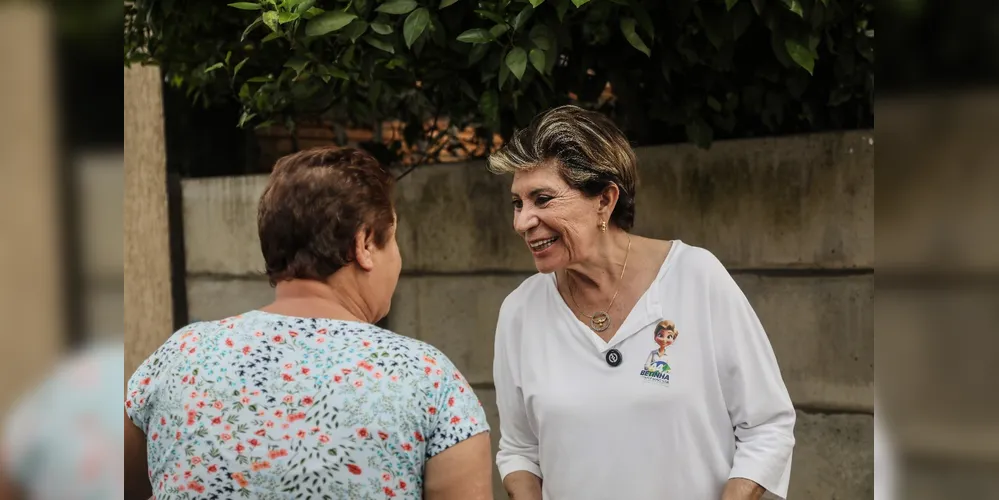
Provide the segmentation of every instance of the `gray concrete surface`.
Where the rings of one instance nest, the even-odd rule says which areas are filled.
[[[718,143],[708,152],[687,145],[638,148],[641,180],[636,211],[636,234],[662,238],[682,237],[686,242],[711,248],[728,267],[742,268],[873,268],[873,135],[868,131]],[[397,194],[400,223],[398,235],[405,271],[446,272],[495,271],[533,272],[532,261],[511,229],[512,211],[509,200],[509,179],[486,173],[484,162],[422,166],[399,183]],[[256,204],[266,182],[265,175],[184,181],[185,239],[189,272],[240,275],[261,271],[256,225]]]

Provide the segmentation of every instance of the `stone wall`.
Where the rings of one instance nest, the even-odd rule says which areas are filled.
[[[706,152],[689,145],[639,148],[641,182],[638,195],[635,233],[649,237],[677,239],[712,250],[732,272],[765,324],[799,416],[790,498],[823,499],[870,499],[873,491],[874,329],[874,131],[854,132],[720,142]],[[501,300],[534,270],[530,256],[510,228],[509,180],[487,174],[483,163],[423,166],[398,185],[399,241],[405,265],[387,324],[394,331],[428,341],[443,350],[466,375],[489,411],[490,424],[498,430],[491,373],[495,322]],[[261,273],[262,266],[256,234],[255,206],[267,178],[253,177],[187,180],[183,188],[188,297],[191,320],[219,318],[265,304],[273,293]]]

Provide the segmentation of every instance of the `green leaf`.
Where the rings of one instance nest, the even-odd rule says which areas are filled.
[[[556,12],[560,23],[563,22],[566,13],[567,13],[569,6],[569,0],[556,0]]]
[[[275,11],[267,11],[262,14],[262,19],[264,24],[272,30],[273,33],[279,31],[279,14]]]
[[[358,17],[354,14],[338,11],[327,12],[308,21],[306,25],[306,35],[312,37],[316,37],[325,35],[329,33],[339,31]]]
[[[407,47],[412,47],[413,43],[422,35],[430,21],[430,12],[425,8],[419,8],[411,13],[406,19],[404,23],[403,32]]]
[[[459,0],[442,0],[441,5],[440,3],[439,9],[443,9],[457,2]]]
[[[815,59],[812,52],[805,46],[795,40],[787,39],[785,42],[785,46],[789,55],[793,61],[806,70],[809,74],[813,74]]]
[[[373,36],[369,35],[364,37],[364,41],[370,45],[383,51],[393,54],[395,53],[394,48],[391,44],[383,40]]]
[[[552,46],[552,42],[554,37],[550,30],[546,25],[540,24],[536,24],[532,29],[529,36],[533,44],[537,47],[545,51],[551,50]]]
[[[347,35],[353,43],[364,34],[370,25],[365,21],[360,19],[356,19],[348,25],[344,30],[344,34]]]
[[[544,3],[545,0],[529,0],[532,7],[536,8],[543,3]]]
[[[457,40],[461,42],[477,44],[483,43],[487,43],[493,40],[492,36],[487,30],[479,28],[468,30],[458,35]]]
[[[620,27],[626,39],[632,46],[646,55],[646,56],[651,57],[651,51],[641,38],[635,31],[636,23],[635,18],[625,17],[620,20]]]
[[[546,73],[545,68],[546,59],[545,52],[536,48],[532,48],[529,53],[529,59],[532,65],[539,73],[544,74]]]
[[[400,15],[409,13],[418,7],[417,3],[413,0],[393,0],[379,6],[375,11],[395,15]]]
[[[300,15],[299,13],[291,12],[281,12],[278,17],[279,24],[285,24],[292,21],[299,19]]]
[[[224,63],[220,62],[218,62],[206,68],[204,72],[207,73],[213,71],[222,67]]]
[[[256,116],[254,113],[249,113],[248,111],[244,111],[239,121],[237,126],[241,128],[250,120]]]
[[[797,0],[783,0],[783,2],[788,9],[792,12],[798,15],[799,17],[804,18],[804,15],[801,3]]]
[[[509,67],[505,64],[501,62],[499,68],[498,87],[501,91],[505,83],[509,77],[510,71]]]
[[[329,70],[330,75],[337,78],[344,80],[350,80],[349,74],[343,70],[337,67],[331,67]]]
[[[533,6],[526,6],[515,16],[512,22],[512,26],[515,31],[518,30],[525,25],[526,21],[532,16],[535,10]]]
[[[654,25],[646,9],[640,4],[636,2],[632,4],[632,12],[636,19],[639,26],[649,36],[650,40],[654,40],[655,34]]]
[[[228,4],[229,7],[231,7],[242,10],[259,10],[262,8],[260,4],[248,2],[236,2]]]
[[[717,112],[721,112],[722,106],[720,102],[713,96],[709,96],[706,101],[709,108]]]
[[[477,101],[478,99],[470,85],[466,80],[462,79],[459,82],[459,89],[467,96],[473,101]]]
[[[572,0],[572,2],[577,8],[581,7],[590,1],[588,0]]]
[[[752,22],[754,17],[752,9],[748,5],[744,4],[737,7],[731,15],[732,33],[733,40],[738,40],[746,31]]]
[[[489,45],[483,44],[476,44],[472,49],[469,54],[469,61],[468,65],[471,66],[479,62],[486,54],[489,48]]]
[[[262,17],[259,17],[249,25],[244,31],[241,37],[241,41],[245,40],[249,33],[254,29],[262,24]]]
[[[731,11],[734,6],[738,3],[738,0],[725,0],[726,10],[727,11]]]
[[[699,118],[694,121],[686,125],[686,133],[689,140],[702,148],[708,148],[713,140],[713,130],[711,127],[704,119]]]
[[[522,79],[526,69],[527,63],[527,53],[523,48],[515,47],[506,55],[505,62],[513,74],[518,80]]]
[[[491,20],[497,23],[505,23],[505,19],[501,16],[490,11],[480,9],[473,11],[481,18]]]
[[[386,35],[390,34],[394,31],[392,26],[388,24],[380,23],[372,23],[370,26],[372,30],[381,35]]]
[[[284,67],[290,68],[296,71],[296,74],[300,74],[310,62],[306,59],[301,57],[294,57],[285,63]]]
[[[326,12],[322,8],[311,7],[304,13],[303,17],[308,20],[312,19]]]
[[[236,65],[233,71],[233,79],[238,74],[241,69],[245,64],[248,61],[249,57],[245,58]]]
[[[498,24],[489,30],[490,34],[495,38],[498,38],[509,30],[509,27],[505,24]]]
[[[263,43],[269,42],[282,37],[284,35],[283,33],[278,31],[279,32],[273,32],[264,37],[261,41]]]
[[[498,129],[500,124],[499,115],[499,98],[498,93],[494,90],[488,90],[482,94],[479,100],[479,109],[484,119],[487,126],[492,129]]]
[[[287,0],[286,6],[290,8],[292,12],[302,14],[307,12],[315,6],[315,0]]]

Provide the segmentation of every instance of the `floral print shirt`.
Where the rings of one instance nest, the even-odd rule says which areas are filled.
[[[145,361],[127,383],[126,413],[146,435],[150,482],[156,499],[231,498],[277,499],[290,498],[421,498],[424,465],[429,458],[472,436],[489,430],[484,412],[471,387],[446,356],[432,346],[368,324],[324,319],[306,319],[256,311],[214,322],[195,323],[177,332]]]
[[[62,359],[51,374],[40,384],[21,396],[10,413],[4,416],[2,442],[0,446],[0,467],[7,479],[28,498],[36,500],[112,500],[124,498],[121,462],[124,458],[120,405],[124,350],[120,341],[107,340],[93,344]]]

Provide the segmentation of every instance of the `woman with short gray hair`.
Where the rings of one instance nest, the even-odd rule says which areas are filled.
[[[627,139],[606,116],[570,105],[544,112],[488,160],[491,172],[512,175],[513,226],[532,254],[539,273],[525,280],[502,304],[496,332],[494,374],[502,430],[497,462],[505,487],[514,499],[612,498],[757,499],[767,490],[781,497],[786,495],[794,437],[795,414],[766,334],[744,294],[717,258],[710,251],[675,240],[663,241],[633,235],[638,161]]]

